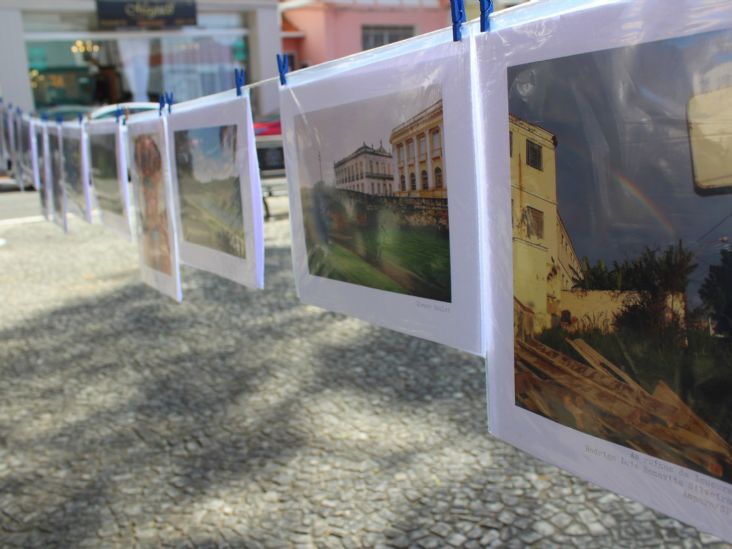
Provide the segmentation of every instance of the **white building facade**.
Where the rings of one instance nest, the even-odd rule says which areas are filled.
[[[393,195],[392,188],[393,175],[392,168],[392,157],[390,152],[384,149],[383,144],[376,148],[364,144],[345,158],[334,163],[335,181],[335,188],[373,195],[384,196],[389,196]]]

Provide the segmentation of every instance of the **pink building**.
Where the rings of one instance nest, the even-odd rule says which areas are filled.
[[[449,26],[450,20],[449,0],[286,0],[279,3],[282,14],[282,40],[283,52],[291,57],[291,67],[298,68],[316,64]]]

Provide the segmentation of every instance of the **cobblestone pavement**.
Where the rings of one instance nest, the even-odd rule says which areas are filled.
[[[0,228],[0,308],[0,545],[29,547],[232,546],[257,548],[358,547],[429,548],[450,547],[723,547],[720,541],[540,462],[492,438],[486,433],[483,366],[480,359],[299,303],[294,295],[290,265],[288,220],[282,217],[267,225],[267,291],[249,291],[211,275],[187,269],[183,270],[185,301],[179,306],[138,281],[136,249],[104,228],[73,220],[69,237],[47,222]]]

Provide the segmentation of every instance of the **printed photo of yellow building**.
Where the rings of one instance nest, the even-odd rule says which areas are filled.
[[[509,134],[513,278],[515,403],[518,407],[583,433],[732,483],[732,245],[732,200],[729,164],[732,128],[725,114],[732,112],[732,65],[723,58],[707,63],[707,51],[720,51],[732,38],[732,31],[722,31],[528,63],[508,68]]]

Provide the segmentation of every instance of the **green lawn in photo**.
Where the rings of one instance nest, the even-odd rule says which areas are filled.
[[[441,213],[431,217],[427,210],[421,211],[421,203],[398,197],[377,197],[349,191],[338,190],[319,185],[312,189],[301,189],[310,274],[378,289],[446,302],[451,302],[451,284],[449,234],[446,221],[446,201],[429,204]]]

